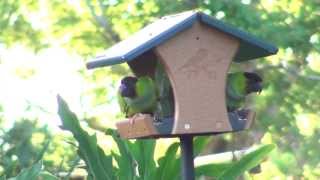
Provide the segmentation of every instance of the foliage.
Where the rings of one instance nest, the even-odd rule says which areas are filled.
[[[29,168],[25,169],[24,169],[14,178],[9,178],[12,180],[24,180],[26,179],[35,180],[38,176],[41,170],[42,164],[42,162],[40,161],[37,163],[36,163]]]
[[[45,134],[47,140],[49,138],[49,134],[45,127],[37,129],[35,129],[35,122],[28,121],[26,120],[15,123],[13,128],[6,132],[2,134],[3,138],[1,146],[1,156],[0,154],[2,160],[0,164],[4,170],[2,173],[9,177],[16,174],[20,169],[30,166],[32,162],[42,157],[42,153],[41,149],[48,146],[48,141],[42,142],[40,147],[35,146],[32,142],[32,134],[41,132]]]
[[[36,180],[40,179],[51,180],[58,180],[58,178],[50,173],[42,170],[42,160],[39,160],[39,161],[35,163],[31,166],[27,168],[22,169],[22,171],[15,177],[10,178],[7,180]],[[5,176],[1,176],[0,179],[2,178],[2,180],[6,180],[6,178]]]
[[[44,33],[38,29],[34,27],[31,21],[29,12],[36,11],[39,7],[39,3],[36,1],[13,1],[5,0],[0,2],[0,17],[0,27],[2,27],[2,31],[0,33],[0,42],[9,46],[14,44],[14,43],[18,42],[22,43],[27,46],[33,47],[33,50],[37,51],[43,48],[48,47],[47,43],[43,42],[44,37]]]
[[[101,148],[97,144],[97,140],[95,135],[90,136],[87,132],[82,129],[75,114],[70,111],[67,105],[64,101],[59,95],[58,98],[59,110],[59,114],[63,119],[63,128],[72,132],[75,138],[79,144],[78,154],[86,163],[88,169],[89,175],[92,179],[105,179],[110,180],[116,178],[113,176],[109,176],[113,173],[111,171],[112,165],[112,156],[106,156]]]
[[[106,134],[112,137],[116,143],[119,151],[119,155],[112,150],[110,155],[106,155],[99,145],[97,143],[96,135],[89,135],[86,131],[81,128],[79,121],[75,114],[71,111],[65,101],[59,96],[58,97],[59,115],[63,123],[63,129],[70,131],[78,143],[78,153],[85,162],[86,163],[89,179],[101,179],[114,180],[118,179],[139,180],[147,180],[145,179],[160,180],[171,179],[176,180],[181,179],[179,172],[180,162],[180,158],[177,153],[179,147],[179,143],[174,143],[169,146],[164,156],[159,158],[157,162],[154,161],[155,140],[137,140],[133,142],[121,139],[115,130],[109,129],[106,130]],[[219,177],[219,179],[234,179],[242,174],[246,171],[251,169],[260,164],[274,147],[273,145],[266,145],[242,157],[239,161],[221,164],[209,164],[197,167],[197,176],[202,176]],[[199,153],[204,146],[208,141],[204,138],[197,138],[195,141],[196,149],[195,154]],[[220,168],[225,167],[218,176],[210,172],[211,170]],[[112,162],[113,157],[117,163],[115,167]]]
[[[42,171],[42,162],[41,160],[35,163],[30,167],[22,170],[16,177],[10,178],[7,180],[36,180],[40,178],[40,179],[51,180],[57,180],[59,179],[48,172],[44,171]]]
[[[255,167],[260,164],[262,159],[264,159],[267,154],[273,149],[274,149],[274,145],[267,145],[263,147],[262,147],[255,151],[248,154],[242,158],[238,161],[234,163],[233,164],[231,167],[226,169],[219,177],[219,179],[234,179],[238,176],[242,174],[249,169],[251,169]]]
[[[0,176],[13,177],[17,175],[21,170],[29,167],[35,162],[42,160],[41,165],[43,164],[45,166],[45,170],[50,172],[63,171],[67,171],[67,165],[64,163],[60,164],[64,160],[69,161],[74,158],[75,154],[69,144],[65,143],[65,145],[61,144],[61,139],[57,138],[59,136],[53,137],[52,134],[48,131],[47,126],[42,126],[37,125],[37,121],[26,120],[22,120],[14,123],[12,128],[8,129],[9,130],[2,129],[1,137],[0,152],[1,161],[0,162],[0,166],[2,170]],[[52,155],[56,155],[54,159],[51,158]],[[44,154],[46,156],[43,158]],[[67,139],[66,137],[63,138]]]

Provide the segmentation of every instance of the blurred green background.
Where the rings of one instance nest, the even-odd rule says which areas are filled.
[[[256,122],[250,131],[224,135],[215,137],[205,152],[213,153],[239,149],[261,143],[267,144],[272,143],[277,144],[277,149],[273,151],[269,159],[262,164],[262,173],[245,178],[252,179],[320,179],[320,158],[318,154],[320,147],[319,115],[320,101],[319,95],[320,87],[320,1],[316,0],[215,0],[91,0],[0,0],[0,175],[6,173],[9,177],[15,175],[21,168],[29,166],[39,155],[39,151],[50,141],[49,147],[44,157],[45,168],[54,174],[69,169],[77,158],[70,134],[59,129],[60,121],[56,113],[57,109],[55,97],[57,93],[61,94],[82,120],[82,124],[90,133],[97,132],[99,144],[107,150],[114,145],[109,139],[95,130],[104,127],[114,127],[114,123],[121,118],[115,97],[118,80],[124,75],[129,73],[127,65],[121,65],[89,71],[85,67],[86,62],[115,43],[127,37],[152,21],[162,16],[193,9],[197,9],[255,35],[280,47],[277,55],[235,66],[243,70],[254,70],[263,75],[266,86],[261,94],[250,99],[248,105],[256,109],[257,115]],[[162,155],[164,150],[173,140],[161,140],[157,145],[157,153]]]

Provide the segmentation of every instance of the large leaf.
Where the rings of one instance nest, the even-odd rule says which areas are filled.
[[[138,166],[139,176],[142,179],[154,179],[156,164],[154,158],[154,152],[156,144],[156,140],[147,139],[143,139],[145,140],[137,140],[133,143],[128,142],[128,146]]]
[[[36,156],[36,161],[41,161],[39,160],[43,159],[43,157],[49,146],[50,142],[50,140],[46,140],[44,143],[44,146],[38,154],[37,158]]]
[[[46,171],[42,171],[39,175],[39,180],[59,180],[59,178]]]
[[[195,137],[194,140],[193,144],[195,145],[193,145],[194,149],[194,157],[198,156],[205,147],[212,141],[212,137],[204,136],[198,136],[200,137]]]
[[[239,176],[243,174],[244,172],[249,170],[255,167],[261,163],[266,157],[275,147],[276,146],[271,144],[269,145],[265,145],[260,147],[252,152],[251,152],[244,156],[238,161],[234,163],[231,167],[224,171],[218,179],[234,179]]]
[[[116,179],[113,173],[112,158],[111,156],[106,156],[102,149],[97,145],[96,135],[90,135],[85,131],[81,127],[77,117],[73,112],[71,112],[66,102],[59,96],[57,96],[58,104],[58,113],[62,121],[63,127],[66,131],[67,130],[71,131],[75,139],[78,141],[79,145],[78,153],[80,157],[84,160],[88,168],[89,174],[95,180],[112,180]]]
[[[120,155],[117,155],[115,152],[113,155],[119,166],[119,170],[118,177],[121,179],[133,179],[131,178],[140,179],[153,179],[156,167],[155,161],[154,160],[155,140],[137,140],[133,143],[127,140],[121,139],[116,131],[112,129],[107,129],[106,134],[112,136],[117,145]],[[138,170],[138,174],[135,173],[136,166]]]
[[[168,148],[166,153],[164,157],[161,157],[158,161],[159,166],[157,172],[155,179],[163,180],[168,179],[178,180],[182,178],[180,177],[181,173],[180,171],[181,165],[181,157],[177,157],[176,154],[179,147],[179,143],[174,143]],[[196,137],[194,140],[194,156],[198,156],[201,152],[208,144],[212,139],[209,137],[203,136],[201,137]],[[205,170],[203,166],[201,170],[200,168],[200,172]],[[204,174],[203,172],[202,175]]]
[[[180,162],[179,158],[176,157],[177,152],[179,147],[179,144],[177,143],[172,143],[168,148],[164,156],[160,158],[159,157],[158,163],[159,167],[157,169],[156,173],[155,180],[159,180],[176,179],[179,174]]]
[[[119,150],[120,156],[117,156],[114,152],[113,155],[118,164],[119,168],[119,174],[117,175],[119,178],[120,179],[124,179],[129,180],[134,179],[135,175],[135,164],[134,159],[131,152],[130,151],[128,145],[128,141],[126,140],[122,140],[119,136],[119,135],[115,130],[111,129],[107,129],[106,132],[106,134],[112,136],[114,141],[115,141]]]
[[[222,174],[225,170],[230,168],[233,164],[234,163],[225,163],[213,164],[209,163],[211,164],[207,164],[195,167],[196,175],[196,177],[202,176],[211,177],[218,177],[222,175]]]
[[[30,167],[22,170],[17,176],[9,179],[10,180],[37,180],[37,178],[39,175],[41,171],[42,165],[42,161],[38,161],[38,162],[34,164]]]
[[[137,164],[141,169],[141,174],[143,175],[143,179],[154,179],[154,175],[156,167],[156,164],[154,158],[154,153],[156,144],[155,140],[138,140],[135,142],[139,145],[140,149],[141,156],[140,163]],[[138,161],[139,162],[139,159]]]

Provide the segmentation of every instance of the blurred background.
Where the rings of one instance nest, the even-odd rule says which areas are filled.
[[[86,62],[112,45],[128,36],[159,17],[192,9],[197,9],[255,35],[279,47],[278,55],[238,65],[243,70],[255,70],[263,76],[266,83],[265,88],[261,94],[250,99],[249,103],[257,112],[256,122],[250,131],[230,135],[216,136],[205,153],[214,153],[240,149],[256,144],[276,144],[277,148],[261,166],[262,172],[249,178],[258,179],[320,179],[320,173],[320,119],[319,115],[320,111],[320,1],[316,0],[202,0],[31,0],[0,0],[0,171],[0,175],[5,174],[10,177],[16,174],[21,168],[29,166],[37,157],[41,149],[48,144],[48,149],[44,156],[44,164],[47,170],[53,173],[57,173],[69,168],[78,158],[70,135],[59,128],[61,122],[57,115],[56,94],[61,94],[67,101],[72,109],[82,120],[82,124],[90,133],[98,133],[98,143],[108,151],[114,145],[102,134],[95,130],[104,127],[114,127],[114,123],[121,118],[115,96],[118,82],[121,77],[130,73],[126,65],[120,65],[88,71],[85,67]],[[159,155],[172,140],[160,140],[157,150]]]

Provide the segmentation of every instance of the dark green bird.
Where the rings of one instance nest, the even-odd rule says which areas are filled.
[[[174,99],[172,87],[166,72],[162,64],[158,61],[156,66],[154,79],[155,77],[155,84],[156,86],[158,99],[156,108],[155,115],[156,120],[160,120],[164,118],[172,117],[174,113]]]
[[[157,99],[156,92],[156,88],[154,83],[152,79],[151,78],[146,76],[138,78],[129,76],[127,76],[121,80],[121,83],[117,95],[120,108],[121,112],[125,114],[126,117],[131,117],[138,113],[146,113],[153,114],[154,110],[156,106]]]
[[[229,112],[232,111],[236,110],[242,107],[245,101],[246,96],[251,93],[255,92],[259,92],[259,94],[262,90],[262,79],[258,74],[251,72],[236,72],[234,73],[229,73],[227,77],[227,85],[226,89],[227,101],[227,108]]]

